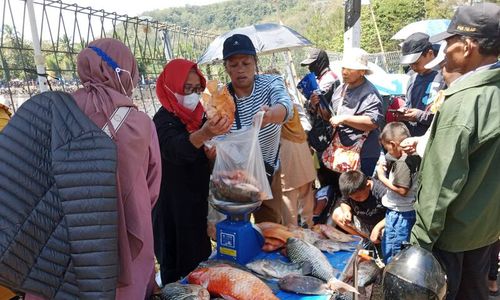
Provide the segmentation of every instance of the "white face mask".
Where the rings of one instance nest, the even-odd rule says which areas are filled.
[[[174,93],[168,86],[164,85],[176,98],[179,104],[180,104],[192,112],[196,107],[200,100],[200,94],[194,93],[194,92],[190,94],[186,95],[181,95],[177,93]]]
[[[200,100],[200,94],[194,93],[194,92],[188,95],[182,95],[175,93],[174,94],[179,103],[185,107],[187,109],[191,111],[194,111]]]

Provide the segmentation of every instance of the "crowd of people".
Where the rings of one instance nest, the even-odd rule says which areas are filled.
[[[209,119],[199,98],[208,83],[196,63],[182,59],[174,59],[167,63],[156,83],[156,93],[162,106],[151,119],[137,109],[131,98],[139,78],[136,59],[124,44],[114,39],[101,39],[93,42],[78,55],[78,74],[83,86],[72,93],[76,103],[86,116],[114,140],[117,151],[117,198],[119,267],[117,273],[116,299],[146,299],[154,292],[155,258],[159,264],[162,284],[178,281],[209,257],[212,250],[210,239],[217,238],[210,233],[208,196],[211,169],[218,150],[206,143],[215,137],[251,127],[256,113],[264,111],[259,142],[272,195],[254,214],[254,222],[268,222],[309,227],[316,223],[331,223],[348,233],[363,237],[365,246],[381,249],[383,261],[388,264],[408,242],[433,252],[448,276],[448,299],[488,299],[488,293],[498,293],[496,279],[498,271],[500,178],[496,169],[500,164],[500,8],[498,4],[483,3],[458,7],[446,33],[431,37],[423,33],[413,33],[403,42],[401,64],[410,68],[410,80],[403,107],[385,112],[382,98],[376,88],[366,77],[371,72],[366,51],[356,47],[343,54],[341,75],[331,71],[326,51],[315,48],[301,64],[313,74],[318,90],[293,96],[284,80],[276,71],[260,72],[256,48],[248,36],[237,34],[228,37],[223,44],[223,65],[231,81],[226,84],[236,107],[234,123],[220,114]],[[29,290],[26,299],[40,299],[35,290]]]

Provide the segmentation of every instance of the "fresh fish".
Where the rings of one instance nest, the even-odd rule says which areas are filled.
[[[210,295],[207,289],[206,290],[203,286],[191,284],[183,284],[175,282],[166,285],[161,289],[161,293],[153,296],[152,299],[157,300],[210,300]]]
[[[294,275],[287,275],[279,280],[278,284],[281,289],[285,291],[299,294],[316,295],[325,295],[332,294],[333,292],[324,281],[315,277],[310,276]]]
[[[289,263],[276,259],[272,260],[268,259],[260,259],[246,264],[246,267],[258,274],[269,277],[278,278],[282,278],[286,276],[291,274],[304,275],[311,273],[311,265],[307,263],[299,264],[293,263]]]
[[[252,270],[242,265],[236,263],[232,261],[221,259],[212,259],[202,262],[198,265],[198,268],[207,268],[224,265],[228,265],[246,272],[252,273]],[[279,287],[278,287],[276,282],[268,280],[269,278],[260,274],[255,274],[258,278],[262,280],[273,292],[273,293],[277,293],[279,291]]]
[[[309,243],[296,238],[289,238],[287,242],[287,252],[288,256],[292,262],[300,264],[306,262],[310,264],[312,268],[311,274],[316,277],[325,281],[335,278],[335,276],[338,271],[333,268],[324,254],[317,248],[313,245]]]
[[[222,200],[234,202],[257,202],[263,200],[263,195],[259,189],[255,179],[244,171],[231,171],[229,172],[220,172],[214,173],[209,185],[210,189],[215,197],[219,200]]]
[[[358,266],[358,271],[357,275],[358,285],[360,287],[365,287],[375,282],[377,278],[380,274],[382,270],[373,259],[368,261],[361,261]]]
[[[260,300],[264,299],[269,300],[279,300],[268,286],[258,278],[252,274],[226,265],[221,265],[208,268],[198,268],[191,272],[187,277],[189,283],[198,284],[207,288],[210,294],[227,299],[250,300]]]
[[[232,261],[221,259],[210,259],[199,263],[198,268],[209,268],[222,265],[226,265],[243,270],[243,271],[250,272],[250,269],[246,268],[246,267],[236,263]]]
[[[306,229],[298,227],[295,227],[290,229],[294,236],[303,240],[309,243],[314,244],[316,241],[327,238],[320,233],[314,231],[310,229]]]
[[[271,252],[283,247],[284,246],[286,242],[281,241],[281,240],[270,237],[266,237],[265,240],[265,242],[262,248],[262,250],[267,252]]]
[[[314,243],[314,247],[315,246],[322,251],[326,252],[331,253],[339,251],[353,251],[357,248],[353,246],[343,242],[338,242],[333,240],[327,239],[329,240],[319,240]]]
[[[268,229],[271,228],[278,228],[284,230],[288,230],[288,228],[286,226],[279,224],[271,222],[262,222],[260,223],[254,224],[262,230]]]
[[[325,224],[317,224],[313,226],[313,231],[320,233],[321,233],[330,239],[335,241],[342,242],[350,242],[357,241],[355,240],[357,239],[350,235],[344,233],[332,226]]]
[[[353,287],[335,278],[338,271],[333,268],[324,254],[317,248],[311,244],[296,238],[289,238],[287,242],[287,254],[291,261],[295,263],[303,263],[307,262],[311,265],[312,269],[311,275],[326,282],[332,290],[343,289],[350,291],[357,292]]]
[[[281,229],[279,228],[264,228],[266,229],[262,229],[262,233],[265,238],[271,238],[279,240],[285,243],[288,239],[289,238],[294,236],[290,231]]]

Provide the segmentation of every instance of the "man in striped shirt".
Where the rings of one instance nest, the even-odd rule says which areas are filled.
[[[293,117],[293,106],[283,81],[280,76],[265,74],[258,74],[257,59],[255,47],[247,35],[236,34],[224,40],[223,51],[224,68],[232,81],[227,85],[234,98],[236,106],[235,119],[231,131],[235,131],[252,125],[253,118],[258,111],[265,111],[261,130],[259,134],[259,140],[267,172],[273,175],[271,179],[271,187],[274,199],[265,201],[262,206],[254,215],[256,223],[267,221],[281,223],[281,210],[282,195],[279,171],[279,146],[281,125]]]

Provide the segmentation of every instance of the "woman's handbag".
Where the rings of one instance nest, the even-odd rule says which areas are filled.
[[[312,122],[312,126],[311,130],[307,134],[309,144],[316,152],[320,153],[324,151],[331,143],[334,135],[334,129],[328,120],[324,120],[317,112],[313,115]],[[335,114],[334,108],[336,108],[337,116],[339,112],[347,89],[347,84],[338,87],[333,94],[330,102],[326,108],[329,109],[332,114]],[[319,105],[325,106],[320,103]]]
[[[321,152],[325,150],[332,141],[334,129],[329,122],[324,120],[319,116],[314,116],[314,120],[313,120],[311,129],[307,134],[307,139],[310,146],[317,152]]]
[[[338,132],[336,132],[332,141],[332,142],[322,154],[322,160],[324,164],[328,169],[341,173],[352,170],[359,170],[361,165],[361,161],[360,156],[361,149],[369,133],[370,132],[365,132],[359,140],[355,142],[352,146],[345,146],[341,143]]]

